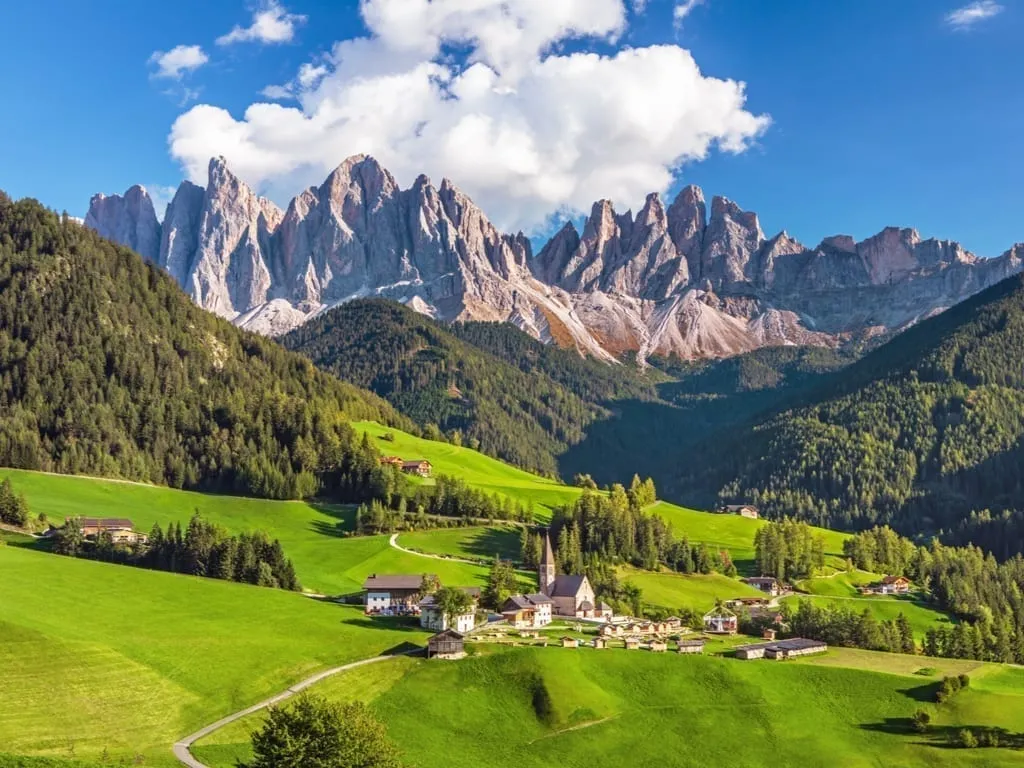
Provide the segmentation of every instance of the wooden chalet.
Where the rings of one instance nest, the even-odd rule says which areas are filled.
[[[879,590],[883,594],[905,594],[909,592],[910,588],[910,580],[903,576],[895,576],[887,575],[882,579]]]
[[[722,507],[722,511],[728,514],[738,515],[750,519],[759,519],[759,511],[757,507],[746,504],[742,504],[740,505],[726,505]]]
[[[401,470],[407,474],[414,474],[428,479],[432,473],[432,465],[428,460],[422,460],[402,461]]]
[[[502,605],[501,614],[506,622],[517,629],[540,628],[550,623],[552,614],[552,600],[545,595],[538,593],[524,595],[513,595]]]
[[[653,652],[666,652],[668,647],[666,642],[662,640],[653,640],[650,645],[650,650]]]
[[[577,638],[566,636],[561,637],[561,644],[563,648],[579,648],[579,642]]]
[[[427,651],[427,658],[452,659],[458,659],[465,656],[464,637],[461,633],[448,629],[434,635],[428,640]]]
[[[369,614],[396,615],[415,615],[419,613],[419,605],[422,595],[423,574],[398,574],[382,575],[372,574],[363,583],[365,612]]]
[[[148,539],[147,535],[135,532],[131,519],[119,518],[75,517],[85,539],[94,540],[102,533],[107,533],[115,544],[132,544],[138,542],[145,543]]]
[[[760,591],[773,597],[778,596],[782,591],[782,586],[776,578],[772,577],[751,577],[742,579],[742,582]]]

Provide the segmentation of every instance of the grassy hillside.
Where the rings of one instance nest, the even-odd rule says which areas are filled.
[[[409,641],[420,642],[426,635],[394,623],[366,620],[358,608],[320,602],[293,593],[78,560],[6,546],[0,548],[0,583],[2,587],[0,626],[0,743],[7,752],[42,755],[96,759],[107,749],[112,759],[144,757],[147,765],[174,765],[168,748],[173,741],[224,714],[251,704],[322,668],[371,656]]]
[[[799,596],[783,600],[796,608],[794,603],[801,600],[807,600],[820,607],[830,605],[861,612],[866,609],[879,620],[895,620],[901,612],[908,619],[918,644],[922,642],[924,635],[929,629],[941,624],[948,624],[953,621],[947,613],[911,597],[877,596],[858,598],[849,597]]]
[[[345,537],[343,532],[351,529],[355,513],[351,508],[296,502],[281,502],[178,491],[165,488],[70,476],[51,475],[15,470],[0,470],[0,478],[9,478],[16,492],[23,492],[34,514],[45,513],[58,524],[66,517],[82,515],[128,517],[144,532],[157,522],[163,525],[173,521],[185,523],[195,510],[234,533],[259,529],[281,540],[286,555],[292,559],[304,588],[328,594],[344,594],[357,590],[369,573],[393,572],[420,573],[428,570],[439,575],[444,583],[478,586],[486,576],[486,568],[460,563],[431,560],[397,551],[389,546],[387,536]]]
[[[1024,728],[1024,700],[1005,682],[982,683],[959,696],[956,706],[940,709],[921,702],[931,692],[935,678],[841,668],[811,663],[778,664],[636,652],[553,649],[517,649],[474,657],[456,664],[416,662],[400,677],[377,668],[377,683],[366,697],[385,720],[409,763],[419,767],[557,766],[634,765],[640,755],[644,765],[847,766],[1022,765],[1024,756],[1013,750],[948,750],[935,739],[912,734],[906,725],[911,714],[922,706],[935,712],[937,731],[989,721],[1018,732]],[[225,768],[246,752],[242,727],[209,736],[197,750],[216,768]],[[325,695],[343,698],[350,695],[340,680]],[[438,696],[437,691],[459,692],[454,696]]]

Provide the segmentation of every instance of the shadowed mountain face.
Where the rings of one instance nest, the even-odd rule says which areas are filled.
[[[922,240],[915,230],[889,228],[859,243],[847,236],[831,237],[810,249],[783,233],[766,239],[755,214],[722,197],[713,197],[709,212],[701,189],[686,186],[668,206],[657,194],[649,195],[639,214],[617,213],[609,200],[595,203],[581,233],[569,222],[534,257],[526,236],[499,233],[481,210],[446,178],[438,188],[422,175],[405,191],[372,157],[355,156],[342,163],[320,186],[306,189],[282,211],[232,174],[221,157],[211,161],[206,188],[183,182],[160,225],[144,188],[134,186],[123,196],[94,196],[85,222],[102,234],[128,245],[167,270],[200,306],[269,336],[284,333],[326,309],[356,297],[390,297],[436,319],[507,321],[537,337],[610,362],[628,353],[642,360],[653,354],[691,359],[724,357],[768,346],[804,344],[833,347],[905,327],[945,309],[1023,268],[1024,247],[1018,245],[995,259],[980,259],[952,241]]]

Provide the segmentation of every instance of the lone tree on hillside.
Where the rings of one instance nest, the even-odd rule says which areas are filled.
[[[387,736],[385,727],[361,701],[341,706],[311,695],[301,695],[292,705],[270,708],[263,727],[252,734],[253,760],[247,763],[238,762],[238,768],[401,768],[398,752]]]

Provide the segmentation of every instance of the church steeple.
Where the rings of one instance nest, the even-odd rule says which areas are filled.
[[[549,595],[555,580],[556,574],[555,560],[548,531],[545,531],[543,552],[538,569],[538,574],[539,590],[541,594]]]

